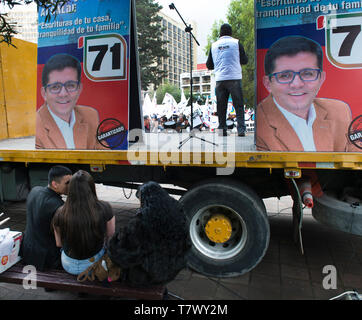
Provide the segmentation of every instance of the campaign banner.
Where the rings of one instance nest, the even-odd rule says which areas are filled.
[[[38,30],[37,108],[36,127],[36,149],[73,149],[124,150],[128,149],[129,113],[129,88],[131,13],[131,0],[71,0],[65,5],[58,9],[55,16],[52,12],[50,21],[46,21],[47,9],[39,9]]]
[[[362,83],[362,1],[318,0],[257,0],[255,8],[256,28],[257,94],[256,125],[256,146],[258,150],[283,151],[309,151],[362,152],[362,105],[362,92],[360,88]],[[322,55],[322,60],[318,55],[320,51]]]

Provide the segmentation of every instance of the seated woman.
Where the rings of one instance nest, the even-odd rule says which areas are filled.
[[[191,246],[186,219],[186,217],[178,201],[171,196],[155,182],[148,182],[140,187],[136,195],[140,199],[141,207],[138,211],[135,217],[131,218],[127,225],[120,228],[109,241],[107,251],[109,257],[112,261],[120,266],[122,271],[122,280],[129,285],[138,286],[146,286],[160,284],[164,284],[174,279],[180,270],[186,267],[186,255]]]
[[[115,233],[115,219],[110,204],[104,201],[98,200],[93,178],[87,171],[79,170],[72,177],[69,184],[69,192],[65,204],[58,209],[55,214],[52,223],[55,235],[57,247],[62,247],[61,260],[63,268],[70,274],[78,275],[103,256],[105,252],[105,242]]]

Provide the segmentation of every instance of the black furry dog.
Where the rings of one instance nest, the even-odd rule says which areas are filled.
[[[130,285],[139,286],[143,286],[159,284],[164,284],[174,279],[178,273],[186,266],[186,255],[191,246],[187,225],[186,217],[178,201],[170,196],[158,183],[151,181],[139,187],[136,195],[140,199],[141,207],[138,211],[135,217],[130,220],[126,226],[120,228],[111,239],[108,244],[108,254],[111,260],[122,268],[122,280]]]

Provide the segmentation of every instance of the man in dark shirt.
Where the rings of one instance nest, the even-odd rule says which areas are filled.
[[[54,234],[51,228],[51,222],[56,210],[64,203],[61,197],[62,194],[67,194],[69,181],[72,175],[71,170],[63,166],[53,166],[48,173],[48,187],[37,186],[32,189],[27,198],[27,220],[25,233],[22,245],[22,256],[25,264],[32,265],[36,267],[39,271],[52,268],[57,268],[61,267],[60,258],[60,250],[56,246]]]

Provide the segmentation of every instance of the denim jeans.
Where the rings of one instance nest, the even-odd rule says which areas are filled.
[[[90,266],[97,261],[103,256],[105,252],[105,250],[103,247],[97,254],[92,257],[88,259],[80,260],[74,259],[70,257],[65,254],[64,250],[62,250],[61,257],[62,267],[63,265],[64,270],[71,274],[76,275],[80,274]]]
[[[226,116],[228,100],[230,95],[231,95],[234,107],[236,112],[236,116],[238,128],[238,133],[246,131],[245,120],[244,107],[242,89],[242,84],[241,80],[226,80],[224,81],[217,81],[215,90],[216,94],[217,102],[217,110],[219,122],[219,129],[227,130],[226,120]]]

